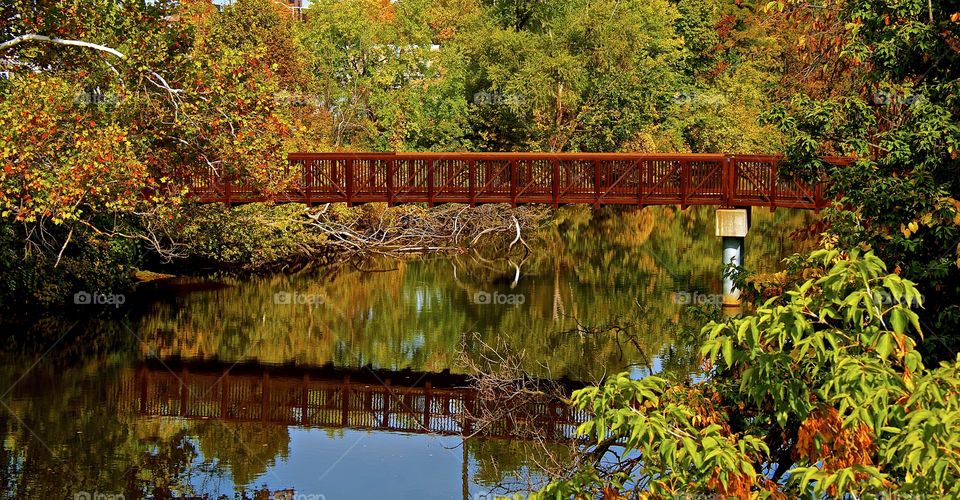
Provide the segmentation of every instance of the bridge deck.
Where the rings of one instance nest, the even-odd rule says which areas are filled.
[[[261,192],[249,183],[213,174],[186,177],[192,199],[202,203],[297,202],[309,204],[342,202],[351,205],[371,202],[402,203],[467,203],[473,205],[488,203],[529,204],[652,205],[712,205],[724,207],[756,206],[801,208],[818,210],[826,205],[821,185],[780,178],[778,172],[780,156],[703,154],[532,153],[295,153],[290,155],[283,191],[271,193]],[[826,159],[837,163],[844,159]]]

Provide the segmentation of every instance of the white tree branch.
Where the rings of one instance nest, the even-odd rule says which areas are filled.
[[[120,52],[112,48],[94,43],[68,39],[52,38],[44,35],[32,34],[25,34],[2,43],[0,43],[0,51],[2,51],[26,41],[37,41],[64,45],[84,47],[93,49],[111,54],[121,59],[126,59],[126,56]]]
[[[77,40],[56,38],[52,38],[48,36],[35,34],[24,34],[9,40],[0,44],[0,52],[26,41],[34,41],[50,43],[62,45],[84,47],[107,53],[115,56],[123,60],[127,59],[125,55],[113,48],[98,44]],[[176,94],[182,92],[180,89],[171,88],[165,79],[160,75],[153,71],[149,71],[150,75],[156,78],[160,83],[155,82],[147,78],[151,83],[165,90],[171,94]]]

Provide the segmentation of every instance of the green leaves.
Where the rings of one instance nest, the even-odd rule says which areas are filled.
[[[921,298],[913,282],[885,272],[885,264],[870,252],[815,251],[807,262],[824,267],[821,277],[807,280],[782,297],[769,300],[749,316],[707,325],[701,351],[712,371],[704,382],[693,386],[671,385],[657,377],[631,381],[625,373],[609,378],[602,386],[579,391],[573,399],[578,408],[590,410],[594,417],[579,430],[604,446],[614,442],[643,459],[626,484],[646,484],[652,493],[692,492],[719,493],[778,491],[789,496],[825,496],[860,495],[892,491],[940,496],[960,493],[960,457],[953,450],[960,449],[960,360],[935,370],[925,370],[908,332],[920,330],[913,307]],[[590,491],[599,478],[595,473],[576,483],[576,491]],[[774,470],[788,480],[770,484],[757,471]],[[776,443],[776,454],[771,456],[770,443]],[[777,463],[790,455],[792,462]]]
[[[940,349],[934,346],[959,344],[960,318],[956,313],[960,269],[955,248],[960,234],[955,201],[959,196],[957,145],[960,141],[960,109],[957,105],[960,76],[960,56],[954,42],[960,34],[960,23],[949,21],[956,10],[949,2],[880,2],[860,1],[828,3],[833,7],[824,9],[799,1],[778,2],[789,7],[796,29],[815,37],[824,31],[836,40],[807,47],[800,54],[827,72],[836,71],[838,85],[827,93],[811,87],[809,94],[796,96],[766,116],[786,135],[789,160],[785,171],[814,179],[829,175],[832,193],[839,196],[843,209],[827,211],[829,241],[840,248],[872,248],[899,274],[920,284],[931,308],[920,313],[934,330],[924,332],[938,339],[921,348],[931,360],[957,349]],[[858,160],[848,166],[826,167],[818,157],[822,154],[854,154]],[[904,332],[920,330],[911,317],[895,313],[895,328]]]

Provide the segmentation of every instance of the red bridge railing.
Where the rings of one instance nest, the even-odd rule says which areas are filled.
[[[781,178],[777,168],[783,157],[767,155],[575,153],[296,153],[290,155],[285,188],[268,194],[245,182],[213,174],[188,179],[192,199],[202,203],[245,203],[258,201],[361,204],[370,202],[403,203],[507,203],[513,205],[536,203],[558,205],[565,204],[616,205],[674,205],[759,206],[819,209],[826,205],[822,185]],[[838,163],[845,159],[827,159]]]

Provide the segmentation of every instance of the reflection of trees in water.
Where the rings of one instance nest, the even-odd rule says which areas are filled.
[[[79,491],[123,493],[127,498],[142,498],[148,493],[163,496],[163,492],[186,487],[184,474],[197,454],[182,428],[168,428],[145,439],[139,432],[137,422],[122,420],[114,399],[108,396],[120,369],[118,362],[92,357],[71,367],[42,363],[31,368],[32,358],[4,360],[1,378],[5,387],[12,387],[0,420],[4,436],[2,469],[5,495],[14,498],[71,498]],[[50,352],[55,360],[61,353],[59,349]]]
[[[212,421],[198,422],[121,418],[107,395],[131,353],[231,360],[256,359],[263,363],[366,365],[434,371],[457,367],[455,356],[467,332],[477,332],[488,344],[500,339],[524,353],[526,368],[532,373],[592,380],[640,359],[628,344],[622,356],[615,337],[578,333],[577,324],[595,327],[629,321],[640,347],[647,353],[662,353],[663,368],[680,372],[696,359],[695,338],[674,342],[675,332],[696,333],[701,319],[685,312],[671,300],[674,290],[714,292],[719,288],[720,242],[714,235],[713,210],[692,208],[681,214],[672,207],[648,207],[641,211],[572,207],[559,211],[521,267],[521,279],[511,288],[518,266],[485,254],[486,263],[471,256],[366,263],[365,267],[391,268],[389,272],[363,272],[344,267],[325,277],[306,275],[224,280],[230,287],[183,296],[165,295],[133,326],[143,345],[117,321],[105,320],[88,326],[80,339],[70,336],[3,399],[13,413],[0,410],[0,425],[6,438],[0,453],[1,487],[15,497],[64,498],[78,490],[126,492],[128,498],[139,498],[160,488],[188,488],[198,475],[216,482],[220,464],[229,465],[238,482],[252,481],[289,450],[288,428]],[[812,217],[802,212],[756,210],[747,248],[747,268],[770,269],[791,249],[787,235]],[[477,461],[477,481],[494,486],[534,466],[535,453],[509,441],[471,440],[469,451]],[[14,339],[34,338],[42,350],[10,343],[13,358],[0,365],[0,379],[11,385],[69,324],[49,321]],[[473,304],[472,295],[478,291],[525,294],[522,307],[496,307]],[[325,303],[311,307],[274,304],[274,292],[316,294]]]
[[[634,322],[646,351],[656,353],[672,342],[672,333],[680,322],[679,306],[672,301],[673,291],[716,293],[720,286],[720,240],[714,236],[714,210],[694,207],[681,213],[674,207],[648,207],[642,210],[606,208],[569,207],[557,212],[551,224],[543,230],[534,252],[521,262],[519,253],[513,261],[481,255],[367,262],[360,267],[390,270],[383,272],[364,272],[347,266],[325,276],[301,275],[225,281],[232,286],[157,303],[141,321],[138,330],[148,341],[142,349],[160,354],[226,360],[255,359],[267,363],[362,365],[434,371],[455,367],[452,356],[464,333],[477,332],[488,337],[507,336],[513,344],[528,350],[531,366],[547,367],[540,374],[590,379],[638,360],[636,353],[626,352],[623,358],[614,339],[591,336],[571,336],[568,332],[579,324],[595,327],[620,321]],[[801,212],[757,210],[748,243],[747,267],[772,266],[785,251],[783,237],[809,217]],[[523,294],[523,306],[475,304],[476,293]],[[273,298],[277,291],[318,297],[322,305],[275,305]]]
[[[10,409],[0,412],[0,425],[4,438],[0,453],[0,498],[72,498],[81,491],[121,494],[126,498],[167,498],[198,493],[193,488],[215,488],[227,473],[242,489],[272,466],[277,459],[288,456],[289,438],[287,427],[216,421],[186,421],[168,418],[143,419],[127,415],[119,409],[131,403],[117,400],[119,378],[130,374],[119,362],[106,362],[101,358],[92,358],[78,365],[52,368],[42,363],[29,370],[32,359],[4,361],[0,374],[4,387],[14,387],[4,402]]]
[[[0,424],[6,433],[0,463],[6,494],[14,498],[70,498],[78,491],[121,493],[127,498],[168,498],[172,496],[194,495],[204,498],[211,492],[224,493],[223,486],[233,483],[241,497],[257,495],[254,482],[279,460],[289,457],[290,439],[287,426],[261,422],[228,422],[212,419],[142,418],[119,409],[139,406],[137,400],[117,401],[118,397],[138,397],[139,392],[119,390],[123,377],[132,376],[136,371],[119,363],[92,362],[66,369],[58,374],[40,371],[27,376],[15,390],[13,401],[6,402],[14,413],[0,413]],[[467,449],[478,469],[476,481],[493,485],[535,469],[534,456],[506,439],[471,439]],[[4,364],[3,381],[9,384],[28,368],[28,363],[14,361]],[[340,430],[326,429],[327,436],[343,436]]]
[[[628,343],[623,354],[615,338],[577,328],[582,324],[602,332],[603,325],[632,323],[632,333],[645,353],[663,353],[663,368],[680,372],[696,359],[695,337],[700,318],[682,312],[669,295],[678,290],[715,291],[718,286],[720,242],[713,234],[713,210],[692,208],[682,214],[668,206],[639,210],[569,207],[558,212],[520,268],[521,278],[513,287],[519,256],[512,263],[489,255],[364,263],[364,268],[395,269],[388,272],[362,272],[347,266],[324,277],[304,275],[225,280],[229,287],[182,296],[171,295],[154,305],[134,328],[147,342],[133,349],[163,357],[216,358],[226,361],[254,358],[264,363],[366,365],[434,371],[457,367],[454,354],[462,346],[471,352],[463,333],[476,332],[490,345],[498,339],[523,352],[527,370],[533,373],[590,380],[641,359]],[[241,484],[254,479],[288,451],[287,428],[211,421],[175,425],[170,422],[119,418],[105,393],[135,338],[114,320],[90,325],[82,340],[69,339],[15,388],[6,402],[23,423],[5,414],[0,420],[7,437],[1,456],[5,485],[16,492],[43,497],[61,497],[73,494],[56,485],[95,485],[101,491],[144,491],[181,484],[206,466],[214,475],[213,460],[228,466]],[[784,236],[810,219],[806,213],[756,210],[748,242],[747,266],[754,269],[773,265],[790,248]],[[478,463],[478,479],[493,484],[530,465],[531,451],[505,441],[472,440],[471,450]],[[473,304],[472,295],[479,291],[525,294],[523,307],[495,307]],[[312,307],[275,304],[272,296],[279,291],[317,295],[324,303]],[[28,336],[50,344],[69,324],[49,322]],[[0,368],[4,380],[15,381],[34,357],[28,354]],[[692,339],[673,342],[678,330]],[[206,463],[194,463],[201,451]]]
[[[257,423],[229,422],[214,420],[204,420],[192,423],[191,432],[195,434],[204,459],[209,462],[216,459],[220,465],[229,467],[233,481],[239,485],[252,485],[254,480],[275,465],[277,459],[288,459],[290,440],[287,427],[276,425],[265,425]]]
[[[492,439],[470,440],[467,445],[469,453],[473,459],[476,467],[472,480],[483,486],[489,491],[498,494],[505,494],[513,492],[535,490],[547,481],[543,473],[544,469],[554,469],[572,462],[574,451],[569,445],[550,443],[534,443],[523,441],[508,441]]]

